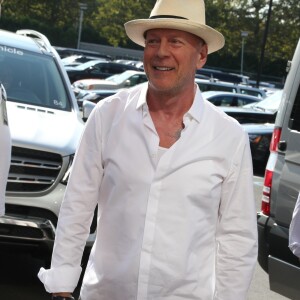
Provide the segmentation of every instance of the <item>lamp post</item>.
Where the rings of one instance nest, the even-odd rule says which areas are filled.
[[[248,35],[248,32],[246,31],[241,31],[242,43],[241,58],[241,75],[243,75],[243,71],[244,57],[244,49],[245,39]]]
[[[256,85],[258,88],[260,84],[260,80],[263,66],[264,60],[265,47],[266,45],[268,33],[270,20],[271,18],[272,7],[273,1],[271,0],[269,2],[269,6],[267,18],[264,33],[263,40],[261,50],[261,54],[258,69],[257,80]]]
[[[81,37],[82,27],[82,22],[83,20],[84,10],[88,9],[87,8],[87,4],[83,3],[79,3],[80,13],[79,23],[78,38],[77,45],[77,49],[79,49]]]
[[[5,0],[0,0],[0,19],[1,17],[1,6],[4,1]]]

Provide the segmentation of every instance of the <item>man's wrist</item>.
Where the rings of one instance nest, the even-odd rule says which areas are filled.
[[[72,296],[69,296],[65,297],[67,296],[52,295],[52,300],[74,300],[76,299]]]

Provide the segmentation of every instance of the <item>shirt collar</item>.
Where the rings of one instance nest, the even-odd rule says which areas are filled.
[[[187,113],[185,114],[190,116],[194,119],[199,123],[200,123],[202,115],[203,115],[204,107],[204,101],[198,85],[196,84],[195,83],[196,89],[196,91],[193,103],[191,107]]]
[[[204,107],[204,101],[200,91],[199,87],[196,83],[195,85],[196,87],[196,91],[193,103],[191,107],[187,113],[185,114],[190,116],[198,122],[200,122],[203,113]],[[146,83],[142,85],[141,90],[137,104],[136,108],[137,110],[144,106],[147,106],[146,97],[148,89],[148,83]]]
[[[146,100],[147,93],[148,89],[148,84],[147,82],[143,84],[141,84],[141,91],[138,99],[136,108],[137,110],[144,106],[145,105],[147,105]]]

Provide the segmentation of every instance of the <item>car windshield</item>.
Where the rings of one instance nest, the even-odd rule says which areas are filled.
[[[283,92],[282,90],[278,90],[264,99],[259,102],[252,104],[248,104],[243,106],[243,107],[263,111],[277,111],[279,107],[281,99],[282,93]]]
[[[65,84],[54,60],[52,56],[41,55],[27,51],[19,50],[20,51],[10,53],[6,52],[0,52],[0,80],[6,89],[8,101],[34,105],[55,109],[71,111],[69,110],[71,109],[69,96],[66,91]]]

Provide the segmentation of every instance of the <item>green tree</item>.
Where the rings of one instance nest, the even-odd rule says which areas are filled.
[[[140,47],[134,44],[127,38],[124,28],[124,23],[132,19],[147,18],[156,0],[52,0],[4,0],[0,22],[1,28],[15,31],[21,28],[28,28],[40,31],[48,37],[53,45],[75,47],[77,42],[79,19],[79,3],[86,3],[88,8],[84,12],[81,41],[85,42],[106,44],[117,46],[140,49]],[[242,40],[240,31],[247,31],[250,35],[245,39],[244,66],[244,71],[251,75],[257,72],[270,0],[234,0],[230,1],[216,0],[206,0],[206,20],[208,25],[218,30],[224,34],[226,41],[225,48],[209,56],[207,66],[239,72]],[[291,59],[294,50],[300,35],[300,0],[273,0],[273,4],[269,30],[265,51],[265,62],[263,68],[264,73],[280,76],[285,76],[285,65],[287,60]]]
[[[99,34],[107,40],[111,45],[116,46],[126,46],[129,42],[124,29],[124,23],[127,21],[138,18],[149,18],[149,13],[155,2],[154,0],[150,1],[141,0],[135,1],[112,0],[108,1],[104,0],[97,0],[98,7],[95,13],[92,14],[92,18],[91,25],[99,29]]]

